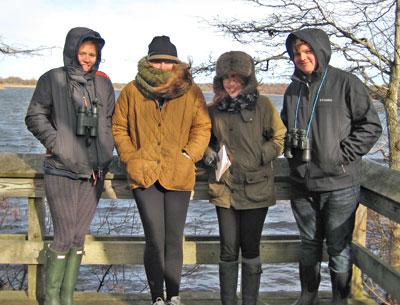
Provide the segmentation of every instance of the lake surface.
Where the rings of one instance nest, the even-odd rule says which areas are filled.
[[[0,152],[37,153],[43,153],[45,148],[27,131],[24,121],[25,114],[34,89],[30,88],[7,88],[0,91]],[[90,229],[93,234],[104,235],[142,235],[143,233],[139,215],[133,200],[105,200],[101,199],[100,203]],[[125,292],[133,293],[148,292],[146,279],[143,266],[113,266],[108,272],[102,291]],[[265,264],[263,268],[261,284],[261,291],[279,291],[300,290],[297,271],[297,264]],[[192,201],[189,208],[185,233],[189,235],[218,235],[218,225],[214,206],[206,201]],[[27,233],[27,200],[11,198],[0,203],[0,233]],[[182,290],[187,289],[201,291],[218,291],[218,268],[214,265],[201,265],[199,266],[185,266],[182,281]],[[263,234],[297,234],[297,228],[288,202],[280,202],[275,206],[270,208],[263,229]],[[77,288],[79,290],[97,290],[107,266],[82,266]],[[321,284],[321,290],[330,289],[329,277],[326,264],[323,264],[323,280]],[[282,96],[270,96],[279,112],[282,106]],[[0,281],[7,276],[7,272],[11,272],[8,267],[3,266],[0,270]],[[47,230],[51,235],[51,223],[47,218]],[[211,101],[212,93],[205,93],[206,100]],[[115,93],[118,97],[119,90]]]

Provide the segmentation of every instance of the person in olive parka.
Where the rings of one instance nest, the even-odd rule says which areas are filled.
[[[273,160],[280,155],[283,149],[283,145],[286,129],[279,115],[270,99],[258,93],[253,59],[246,53],[239,51],[232,51],[221,54],[216,65],[216,75],[213,82],[215,95],[213,104],[209,109],[212,122],[212,135],[209,147],[204,158],[206,164],[214,166],[218,160],[217,153],[224,144],[231,164],[219,181],[216,180],[215,171],[211,171],[209,182],[210,201],[216,205],[220,234],[220,260],[219,267],[221,300],[223,305],[232,305],[237,304],[236,289],[237,291],[239,249],[241,249],[242,283],[242,300],[244,305],[255,305],[257,301],[262,269],[259,255],[260,239],[265,218],[269,207],[275,204],[273,165]]]
[[[299,228],[301,241],[299,270],[302,290],[300,297],[294,305],[311,305],[316,302],[320,280],[320,265],[322,258],[323,241],[326,240],[332,286],[332,305],[340,305],[347,304],[352,273],[352,263],[351,242],[359,196],[361,171],[361,159],[372,147],[379,137],[382,129],[379,118],[370,98],[367,89],[357,77],[349,73],[329,65],[331,50],[329,39],[326,33],[319,29],[308,28],[291,33],[286,40],[287,51],[295,66],[292,81],[285,93],[281,116],[288,129],[288,136],[285,143],[285,154],[289,162],[292,185],[292,195],[291,202],[294,215]]]
[[[101,60],[101,51],[105,42],[98,32],[83,27],[78,27],[70,30],[67,35],[64,48],[64,66],[50,70],[40,77],[27,111],[25,121],[28,128],[48,151],[43,165],[45,190],[54,228],[54,238],[46,252],[47,259],[46,272],[45,305],[74,305],[73,295],[83,254],[84,239],[95,212],[104,184],[104,176],[112,159],[114,144],[111,129],[111,122],[115,100],[113,86],[107,75],[97,70]]]

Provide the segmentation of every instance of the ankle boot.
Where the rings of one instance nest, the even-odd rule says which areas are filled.
[[[57,252],[49,248],[46,252],[47,261],[46,264],[46,273],[45,300],[44,305],[60,305],[60,290],[64,276],[66,264],[66,257],[67,253]]]
[[[318,262],[314,265],[306,266],[300,263],[299,265],[299,269],[301,288],[301,294],[300,298],[296,300],[296,302],[292,305],[311,305],[318,304],[318,290],[320,282],[320,262]]]
[[[346,305],[348,304],[347,300],[350,293],[351,285],[352,269],[351,269],[347,272],[336,272],[332,270],[330,271],[332,287],[332,298],[331,305]]]
[[[67,260],[64,277],[61,288],[61,305],[75,305],[73,298],[74,293],[77,280],[79,274],[79,270],[82,259],[84,253],[82,248],[71,248],[67,256]]]
[[[242,305],[256,305],[258,297],[260,284],[260,279],[262,271],[261,265],[259,256],[256,258],[250,259],[242,258],[242,283],[241,281],[242,289]]]
[[[237,305],[237,293],[238,271],[238,261],[230,262],[221,261],[219,264],[220,291],[220,294],[222,305]]]

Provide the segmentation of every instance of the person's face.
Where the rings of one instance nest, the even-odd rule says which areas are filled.
[[[79,63],[82,67],[83,71],[87,72],[90,71],[93,66],[96,62],[97,58],[97,51],[96,46],[93,42],[89,41],[88,41],[81,43],[78,53],[78,59]]]
[[[241,92],[243,88],[243,85],[241,81],[238,77],[230,76],[230,77],[223,79],[223,86],[228,95],[233,98],[238,96]]]
[[[159,61],[155,62],[150,62],[151,66],[154,68],[159,69],[164,71],[168,71],[172,70],[175,63],[162,61]]]
[[[302,44],[298,46],[293,50],[294,55],[294,59],[293,60],[296,67],[306,74],[310,74],[316,70],[318,65],[318,62],[315,54],[312,48],[307,44]]]

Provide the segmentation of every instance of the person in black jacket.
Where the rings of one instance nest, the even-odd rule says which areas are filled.
[[[114,144],[111,129],[111,121],[114,109],[115,97],[112,84],[107,75],[97,70],[101,59],[101,51],[105,42],[99,33],[87,28],[80,27],[71,29],[67,35],[63,53],[65,66],[48,71],[40,77],[28,109],[25,121],[28,128],[48,151],[43,166],[46,197],[50,210],[54,228],[54,239],[47,251],[45,305],[73,305],[73,295],[83,254],[84,239],[94,215],[104,184],[104,176],[112,159]]]
[[[382,130],[379,118],[366,88],[356,76],[329,65],[331,54],[330,42],[326,33],[322,30],[308,28],[291,33],[286,40],[287,51],[295,66],[292,81],[285,93],[281,116],[288,130],[284,153],[289,162],[292,187],[291,205],[300,232],[301,244],[299,269],[302,292],[295,305],[312,305],[317,299],[318,289],[320,281],[320,264],[322,257],[323,240],[326,240],[332,286],[332,305],[347,304],[352,273],[352,264],[351,241],[359,195],[362,156],[368,153],[381,134]]]

